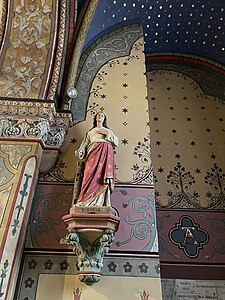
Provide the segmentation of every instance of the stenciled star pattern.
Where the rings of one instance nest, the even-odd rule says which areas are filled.
[[[221,155],[217,153],[217,145],[215,137],[219,133],[221,137],[219,144],[221,145],[222,136],[225,132],[224,123],[224,102],[219,99],[217,103],[213,105],[212,97],[204,94],[197,83],[184,75],[182,75],[186,81],[183,85],[179,85],[174,78],[172,73],[168,75],[169,71],[155,70],[147,73],[148,79],[149,109],[150,117],[150,127],[152,135],[151,142],[152,151],[157,159],[158,165],[155,166],[155,170],[161,178],[157,184],[156,189],[160,190],[160,184],[164,184],[163,179],[170,171],[169,167],[171,163],[175,166],[178,161],[184,165],[186,169],[196,175],[200,181],[204,181],[204,177],[207,171],[204,160],[208,159],[209,169],[212,162],[218,163],[217,161]],[[216,114],[213,122],[212,120],[212,113]],[[200,197],[205,198],[203,192]],[[160,86],[155,82],[161,82]],[[166,197],[164,193],[162,199]]]

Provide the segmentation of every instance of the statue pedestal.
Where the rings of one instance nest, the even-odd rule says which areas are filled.
[[[109,207],[87,206],[73,206],[70,210],[70,214],[64,216],[62,220],[66,223],[69,234],[65,238],[61,239],[61,243],[74,246],[74,251],[78,258],[78,273],[80,281],[84,282],[89,285],[99,281],[101,276],[101,271],[103,267],[103,262],[104,254],[107,253],[114,240],[114,235],[118,228],[120,220],[113,208]]]

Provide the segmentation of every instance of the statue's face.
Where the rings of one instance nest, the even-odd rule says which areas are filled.
[[[105,118],[105,115],[102,113],[98,113],[96,119],[97,123],[102,124]]]

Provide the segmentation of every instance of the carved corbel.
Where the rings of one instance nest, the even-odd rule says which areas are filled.
[[[84,207],[73,206],[70,211],[70,214],[63,217],[64,222],[67,224],[68,235],[60,241],[62,244],[66,244],[74,247],[74,252],[77,256],[78,262],[77,266],[78,270],[78,276],[80,281],[90,285],[99,281],[101,277],[101,272],[102,272],[104,256],[108,251],[113,242],[115,233],[117,231],[120,219],[116,214],[113,208],[109,207],[100,207],[96,206]]]

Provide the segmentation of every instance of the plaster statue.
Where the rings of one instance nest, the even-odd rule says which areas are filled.
[[[80,159],[85,160],[85,164],[81,188],[80,192],[75,205],[84,206],[111,206],[110,201],[110,196],[114,186],[114,174],[115,170],[114,161],[114,152],[113,148],[118,145],[118,138],[114,134],[107,126],[107,119],[105,113],[99,112],[94,117],[93,126],[87,133],[81,144],[79,149],[75,151],[75,155],[79,157]]]

